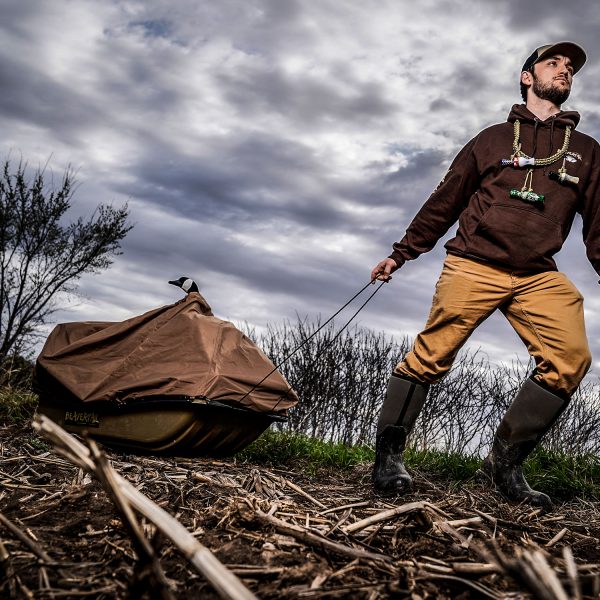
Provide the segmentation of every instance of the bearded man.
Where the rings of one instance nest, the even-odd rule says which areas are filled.
[[[501,311],[525,344],[536,365],[499,424],[490,453],[482,464],[482,471],[508,499],[528,502],[548,510],[553,505],[547,495],[531,489],[522,474],[522,464],[562,413],[592,363],[584,325],[583,297],[565,275],[557,270],[553,257],[562,247],[577,213],[581,214],[587,256],[595,270],[600,274],[600,147],[594,139],[575,130],[580,114],[561,111],[560,105],[569,97],[573,78],[586,62],[585,50],[570,41],[539,46],[524,63],[519,81],[524,104],[513,106],[507,122],[484,129],[459,152],[444,179],[416,215],[401,241],[394,244],[392,254],[374,267],[371,280],[385,280],[405,263],[432,249],[453,224],[459,224],[456,236],[446,243],[447,254],[425,328],[416,338],[412,349],[394,369],[377,425],[376,452],[373,481],[377,492],[397,495],[412,490],[412,482],[403,464],[403,449],[426,398],[429,386],[447,374],[458,352],[476,327],[497,310]]]

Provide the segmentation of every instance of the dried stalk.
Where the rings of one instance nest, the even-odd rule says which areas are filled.
[[[465,587],[475,590],[478,594],[494,600],[501,600],[506,597],[482,584],[451,575],[428,575],[426,576],[417,578],[427,581],[434,580],[443,580],[450,581],[461,584]]]
[[[210,552],[210,550],[198,542],[179,522],[153,502],[115,472],[115,481],[121,492],[134,508],[156,525],[159,530],[175,544],[191,564],[205,577],[222,597],[231,600],[256,600],[256,596]],[[34,429],[53,443],[63,456],[88,472],[95,475],[98,467],[92,459],[88,449],[52,421],[43,415],[37,415],[33,423]]]
[[[518,549],[515,558],[509,559],[495,543],[491,547],[497,564],[502,572],[511,576],[518,581],[522,582],[539,600],[570,600],[558,578],[556,573],[547,562],[542,552],[538,550],[533,552]]]
[[[569,600],[569,597],[561,584],[555,571],[550,567],[541,551],[538,550],[531,553],[527,551],[523,551],[523,559],[531,565],[533,571],[537,574],[540,581],[545,583],[549,594],[549,598],[556,600]]]
[[[490,563],[452,563],[451,566],[454,572],[461,574],[484,575],[495,573],[498,573],[500,570],[496,564]]]
[[[111,468],[105,455],[101,453],[97,445],[91,438],[87,442],[93,459],[97,467],[95,474],[111,498],[121,516],[121,520],[129,533],[141,566],[138,570],[137,577],[132,590],[132,596],[135,596],[134,590],[143,591],[136,586],[143,586],[146,577],[152,590],[152,595],[163,600],[174,600],[174,597],[170,591],[168,582],[150,543],[141,530],[134,513],[128,501],[123,497],[115,476],[116,472]]]
[[[372,525],[395,517],[399,515],[415,511],[422,511],[428,508],[439,512],[439,510],[428,502],[418,501],[405,504],[399,507],[392,509],[386,510],[344,527],[341,530],[348,534],[355,533]]]
[[[545,544],[545,547],[549,548],[555,544],[563,538],[568,531],[568,528],[564,528],[556,534],[550,541]]]
[[[35,542],[22,531],[4,515],[0,512],[0,523],[7,529],[34,554],[43,561],[47,563],[53,563],[51,557]]]
[[[0,580],[4,580],[8,584],[9,594],[10,598],[16,597],[15,571],[10,559],[11,559],[10,554],[0,538],[0,575],[4,576],[0,578]]]
[[[285,481],[286,485],[309,500],[314,504],[319,507],[323,509],[327,509],[327,507],[319,501],[309,494],[303,490],[298,486],[286,479]]]
[[[317,548],[322,551],[330,551],[339,555],[388,563],[394,562],[392,557],[385,555],[350,547],[313,533],[300,526],[289,523],[266,513],[257,508],[253,508],[253,514],[250,519],[254,518],[264,524],[272,526],[278,531],[284,534],[289,535],[302,542]],[[249,520],[247,515],[242,514],[242,518]]]

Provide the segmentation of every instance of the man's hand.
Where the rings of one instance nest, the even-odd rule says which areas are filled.
[[[377,264],[371,273],[371,281],[374,282],[375,280],[388,281],[391,279],[391,274],[398,269],[397,263],[391,258],[386,258]]]

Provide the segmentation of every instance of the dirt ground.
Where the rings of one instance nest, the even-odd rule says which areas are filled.
[[[531,508],[506,503],[497,493],[475,482],[460,487],[416,473],[414,493],[407,497],[383,500],[371,492],[369,464],[345,473],[324,472],[312,478],[295,469],[264,468],[229,460],[161,458],[129,455],[105,450],[115,470],[178,520],[259,598],[411,598],[587,598],[600,597],[600,504],[575,500],[558,505],[552,514],[543,514]],[[150,541],[167,582],[160,591],[141,563],[110,495],[89,475],[60,456],[28,428],[0,427],[0,598],[220,598],[205,579],[151,523],[141,518],[141,527]]]

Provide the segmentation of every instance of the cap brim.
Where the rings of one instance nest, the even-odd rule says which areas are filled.
[[[587,59],[586,53],[581,47],[574,43],[570,42],[559,42],[550,46],[545,50],[541,54],[535,62],[537,63],[545,58],[554,54],[560,54],[566,56],[571,59],[574,74],[577,73],[584,65]]]

